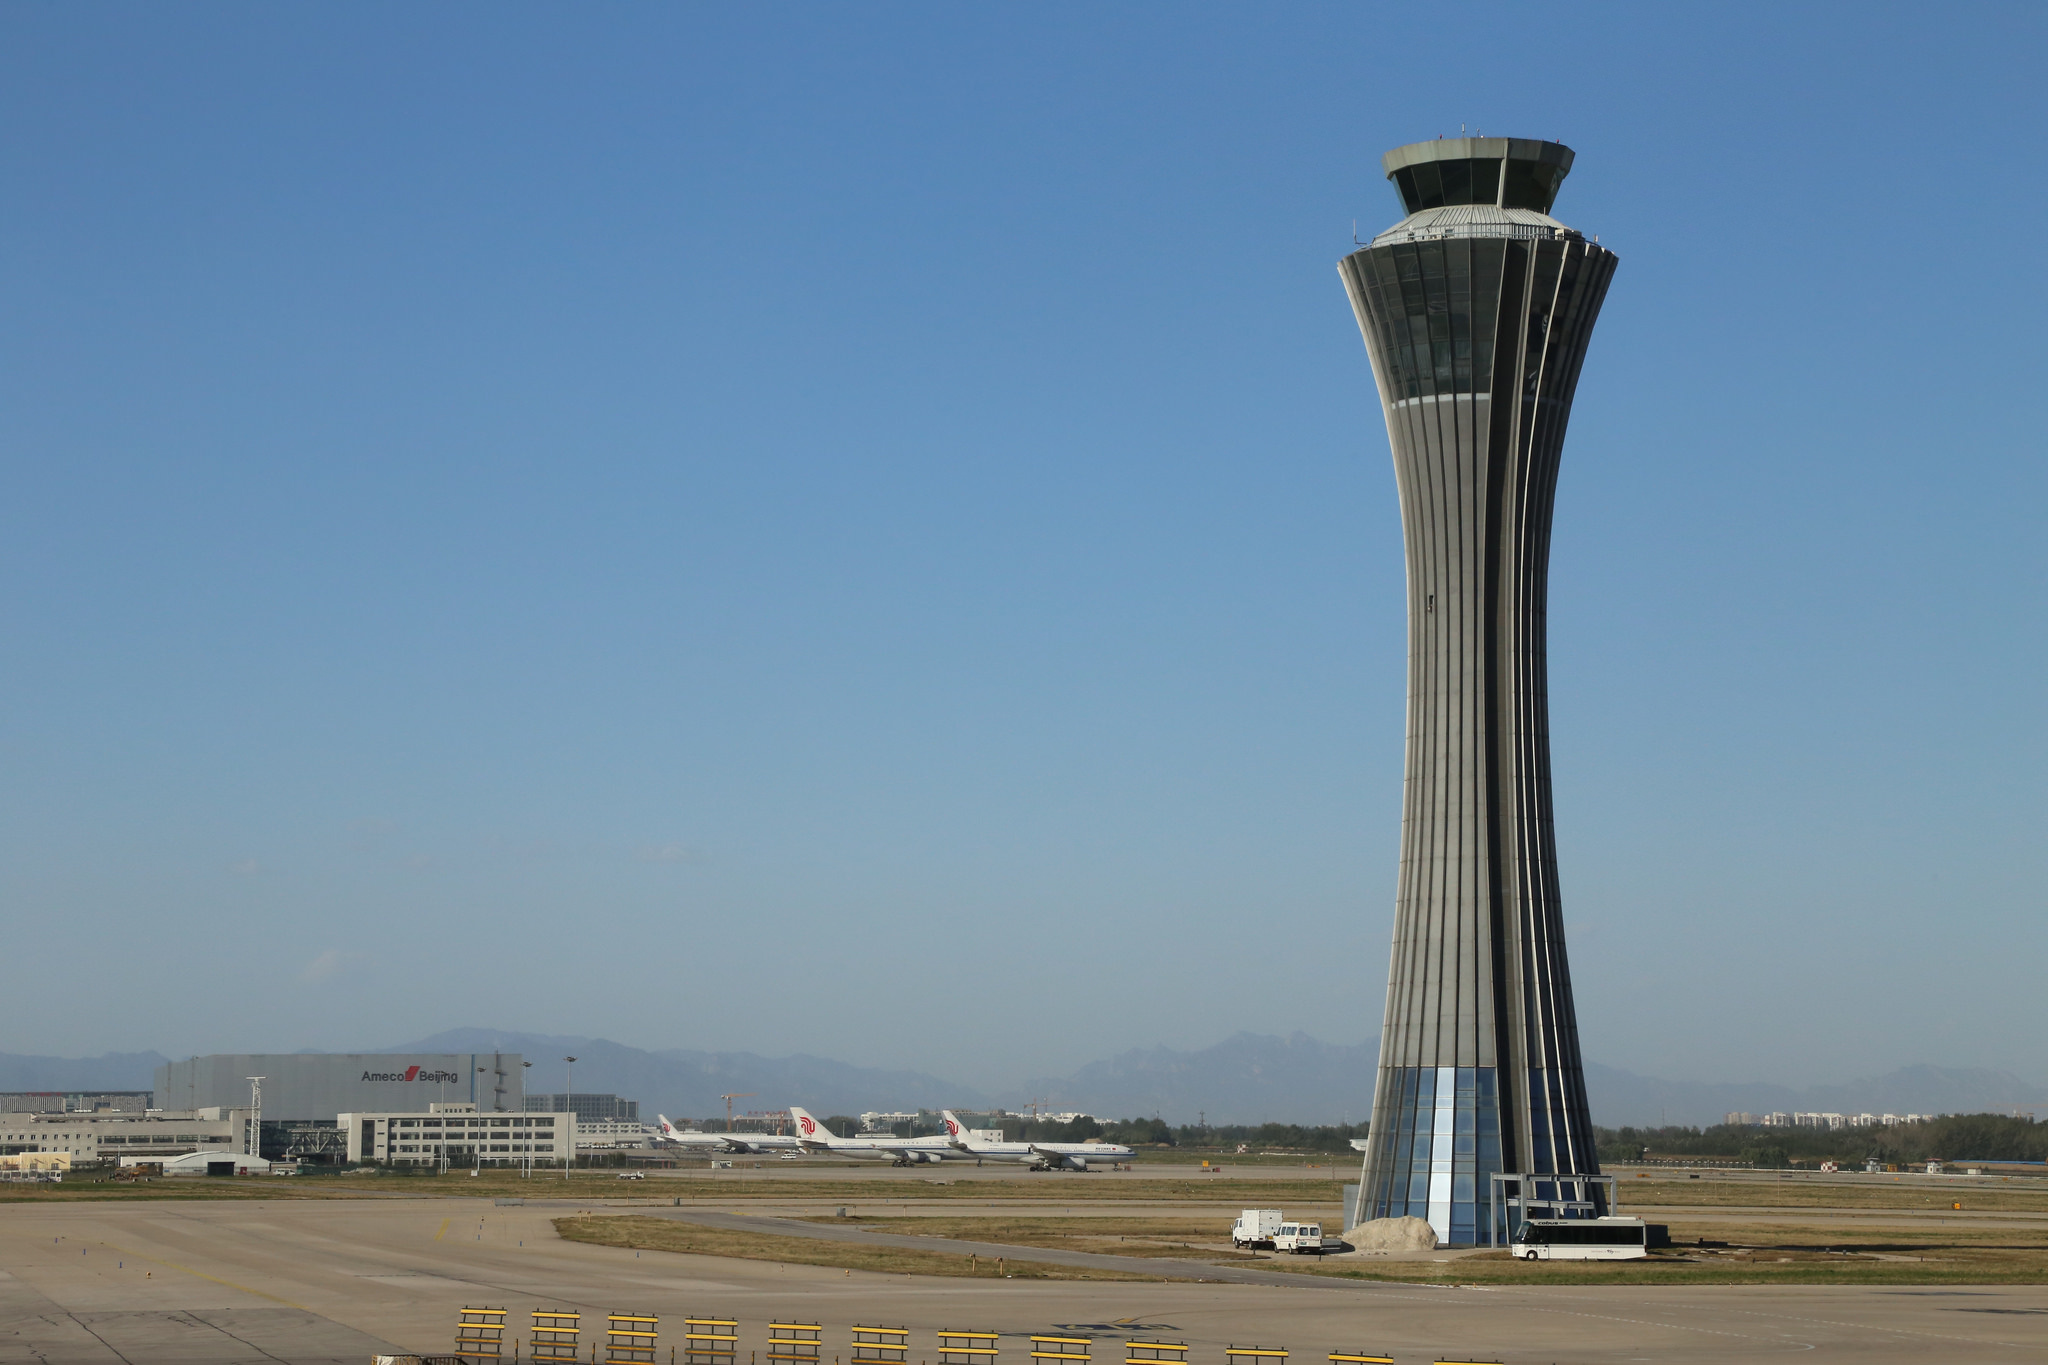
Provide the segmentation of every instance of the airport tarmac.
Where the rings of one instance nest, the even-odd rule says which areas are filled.
[[[1795,1354],[1812,1361],[2038,1362],[2048,1356],[2048,1287],[1762,1286],[1461,1288],[1321,1280],[1306,1284],[1061,1282],[939,1279],[616,1249],[559,1241],[549,1219],[600,1202],[500,1206],[488,1200],[387,1198],[342,1200],[119,1201],[0,1206],[0,1361],[72,1365],[363,1364],[373,1351],[447,1352],[461,1306],[505,1307],[516,1326],[535,1308],[581,1310],[588,1325],[609,1311],[650,1311],[664,1318],[664,1343],[686,1312],[738,1317],[744,1354],[755,1352],[775,1317],[823,1322],[827,1355],[845,1355],[851,1324],[885,1322],[911,1328],[912,1361],[929,1360],[936,1328],[998,1330],[1011,1365],[1027,1365],[1026,1334],[1052,1329],[1094,1336],[1096,1361],[1122,1365],[1122,1339],[1150,1335],[1192,1343],[1195,1365],[1219,1365],[1225,1343],[1288,1346],[1298,1365],[1312,1365],[1333,1349],[1388,1351],[1400,1362],[1452,1359],[1520,1362],[1731,1361]]]

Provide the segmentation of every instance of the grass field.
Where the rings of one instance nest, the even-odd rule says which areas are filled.
[[[1100,1281],[1147,1281],[1155,1278],[1141,1274],[1014,1260],[998,1263],[977,1257],[751,1233],[742,1237],[731,1232],[651,1217],[579,1215],[552,1220],[557,1231],[565,1239],[607,1246],[891,1273],[966,1278],[999,1278]]]
[[[1228,1237],[1229,1218],[1135,1215],[1124,1217],[1090,1217],[1082,1218],[989,1216],[954,1218],[940,1216],[833,1218],[816,1218],[807,1221],[857,1226],[868,1230],[913,1235],[947,1237],[1054,1249],[1136,1257],[1155,1257],[1218,1262],[1266,1262],[1272,1255],[1235,1250]]]
[[[1694,1225],[1671,1219],[1674,1247],[1637,1262],[1516,1262],[1502,1252],[1483,1252],[1442,1260],[1327,1259],[1239,1252],[1229,1244],[1226,1222],[1213,1218],[1138,1216],[1124,1218],[934,1217],[858,1219],[858,1225],[880,1231],[971,1239],[1054,1249],[1223,1263],[1256,1263],[1260,1269],[1389,1281],[1521,1284],[1835,1283],[1856,1284],[2048,1283],[2048,1221],[2038,1228],[1979,1228],[1930,1220],[1925,1225],[1874,1229],[1720,1222]]]
[[[1512,1261],[1505,1252],[1482,1252],[1443,1262],[1292,1262],[1280,1257],[1271,1268],[1368,1279],[1485,1284],[2048,1284],[2048,1231],[1945,1227],[1844,1234],[1841,1228],[1802,1228],[1782,1225],[1747,1227],[1718,1224],[1701,1234],[1717,1246],[1679,1245],[1640,1261],[1529,1263]],[[1674,1240],[1693,1241],[1681,1224],[1673,1223]]]
[[[2048,1212],[2048,1180],[2025,1178],[2007,1180],[1931,1181],[1923,1177],[1872,1176],[1837,1182],[1790,1178],[1774,1181],[1767,1176],[1695,1180],[1661,1177],[1624,1179],[1618,1182],[1617,1200],[1625,1209],[1631,1205],[1792,1209],[1807,1208],[1937,1210],[1959,1204],[1967,1211]]]

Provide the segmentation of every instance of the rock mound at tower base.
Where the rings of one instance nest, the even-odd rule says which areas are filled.
[[[1420,1218],[1411,1216],[1369,1220],[1343,1233],[1343,1240],[1358,1251],[1403,1252],[1433,1252],[1438,1246],[1437,1236],[1429,1223]]]

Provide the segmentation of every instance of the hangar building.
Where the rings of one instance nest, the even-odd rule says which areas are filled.
[[[425,1054],[304,1054],[215,1054],[168,1063],[156,1069],[155,1104],[183,1111],[212,1107],[248,1109],[252,1076],[263,1076],[261,1110],[265,1121],[314,1121],[332,1124],[340,1113],[425,1112],[430,1104],[468,1102],[484,1113],[524,1111],[524,1058],[518,1053]]]

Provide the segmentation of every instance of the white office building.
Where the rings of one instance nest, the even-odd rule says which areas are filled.
[[[425,1111],[375,1112],[343,1112],[337,1120],[346,1137],[348,1161],[425,1165],[492,1165],[559,1164],[573,1152],[578,1133],[573,1113],[482,1112],[472,1103],[431,1104]]]
[[[645,1124],[635,1121],[620,1121],[579,1119],[575,1131],[575,1145],[579,1151],[640,1149],[650,1146],[653,1131]]]
[[[105,1111],[90,1113],[0,1113],[0,1154],[63,1153],[80,1165],[138,1156],[154,1160],[203,1151],[218,1154],[246,1151],[250,1138],[248,1110],[210,1108],[181,1113],[154,1111],[146,1115]]]

